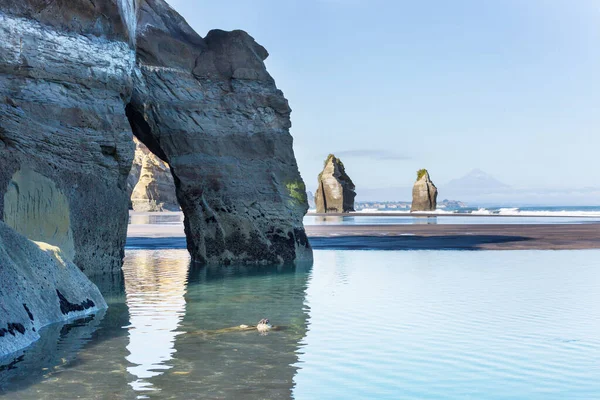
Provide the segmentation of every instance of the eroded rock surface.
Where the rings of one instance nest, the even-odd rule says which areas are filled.
[[[127,186],[128,196],[131,200],[131,196],[135,187],[139,181],[140,178],[143,161],[146,155],[150,152],[146,146],[141,143],[138,139],[134,137],[135,148],[134,157],[131,169],[127,179]],[[130,210],[132,207],[130,203]]]
[[[130,34],[136,22],[131,21],[133,2],[111,0],[84,1],[0,0],[0,217],[24,235],[63,247],[64,255],[90,274],[120,269],[126,232],[128,200],[126,182],[133,155],[132,134],[124,110],[132,89],[131,73],[136,60]],[[40,223],[44,215],[51,216]],[[55,236],[52,228],[59,229]],[[23,179],[33,175],[33,180]]]
[[[95,312],[106,307],[105,301],[97,288],[76,265],[71,262],[59,248],[43,243],[36,243],[17,233],[0,221],[0,355],[11,353],[27,346],[39,338],[39,330],[46,325]]]
[[[437,198],[438,192],[436,187],[431,180],[427,170],[420,170],[417,174],[417,180],[413,187],[413,196],[411,208],[411,212],[420,211],[435,211],[437,207]]]
[[[135,135],[172,168],[179,202],[184,213],[188,248],[194,260],[202,263],[256,262],[285,262],[313,259],[301,220],[307,209],[305,186],[299,174],[292,147],[290,107],[265,68],[264,61],[269,53],[244,31],[210,31],[205,39],[195,33],[179,15],[162,0],[142,0],[140,4],[137,37],[138,70],[135,76],[135,91],[127,110]]]
[[[331,154],[325,160],[324,168],[318,178],[318,187],[315,196],[316,209],[318,213],[345,213],[354,211],[354,201],[356,196],[355,189],[355,185],[347,174],[344,166],[340,159]]]
[[[173,177],[170,171],[169,165],[152,153],[142,144],[138,142],[136,149],[136,162],[138,158],[138,151],[142,153],[139,177],[131,196],[132,207],[133,211],[146,212],[180,211],[177,199]]]

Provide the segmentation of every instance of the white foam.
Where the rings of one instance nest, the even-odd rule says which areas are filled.
[[[476,211],[469,212],[471,213],[469,214],[478,215],[492,215],[492,213],[491,211],[484,208],[481,208]]]
[[[490,215],[515,216],[522,217],[600,217],[600,211],[567,210],[521,210],[518,208],[500,208],[496,211],[490,210],[485,208],[481,208],[476,211],[469,212],[473,215],[483,215],[481,216]]]

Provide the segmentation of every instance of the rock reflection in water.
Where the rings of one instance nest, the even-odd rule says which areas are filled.
[[[161,251],[160,256],[154,251],[129,252],[123,269],[125,281],[126,299],[130,317],[128,350],[129,354],[126,358],[132,365],[126,370],[136,378],[130,384],[134,390],[142,392],[156,390],[148,380],[159,375],[172,367],[169,363],[175,352],[174,344],[177,335],[181,334],[178,328],[185,313],[185,298],[189,260],[181,255],[181,251]]]
[[[28,386],[44,379],[53,379],[63,371],[68,368],[70,363],[76,358],[77,352],[91,340],[93,334],[98,328],[104,316],[104,310],[100,310],[97,314],[74,320],[69,321],[63,324],[59,323],[44,327],[40,332],[41,338],[31,346],[23,350],[0,359],[0,396],[6,395],[14,390],[16,386],[21,387]]]
[[[125,400],[134,399],[187,399],[204,398],[263,399],[288,399],[292,397],[293,379],[297,369],[300,343],[307,331],[307,309],[304,304],[310,266],[241,266],[189,267],[189,256],[186,250],[140,250],[127,252],[122,275],[106,276],[96,280],[105,295],[109,307],[104,316],[98,315],[93,320],[62,330],[62,326],[53,327],[19,359],[20,354],[2,363],[7,368],[0,372],[0,393],[19,400],[70,398]],[[213,331],[242,324],[254,325],[264,316],[285,329],[262,336],[257,331],[218,333]]]

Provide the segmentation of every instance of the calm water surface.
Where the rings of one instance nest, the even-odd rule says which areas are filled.
[[[190,268],[186,250],[128,251],[122,279],[110,276],[100,282],[111,308],[88,319],[46,328],[42,339],[24,353],[0,361],[0,392],[5,398],[26,399],[286,399],[600,399],[600,251],[475,251],[316,251],[314,266],[259,268]],[[263,336],[255,332],[218,332],[222,328],[255,323],[264,316],[283,329]]]

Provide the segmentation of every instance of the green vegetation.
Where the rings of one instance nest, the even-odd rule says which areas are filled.
[[[429,172],[425,169],[421,169],[417,171],[417,181],[421,179],[424,175],[428,173]]]
[[[286,187],[288,191],[289,196],[299,204],[307,204],[307,197],[305,184],[301,181],[293,181],[286,183]]]

